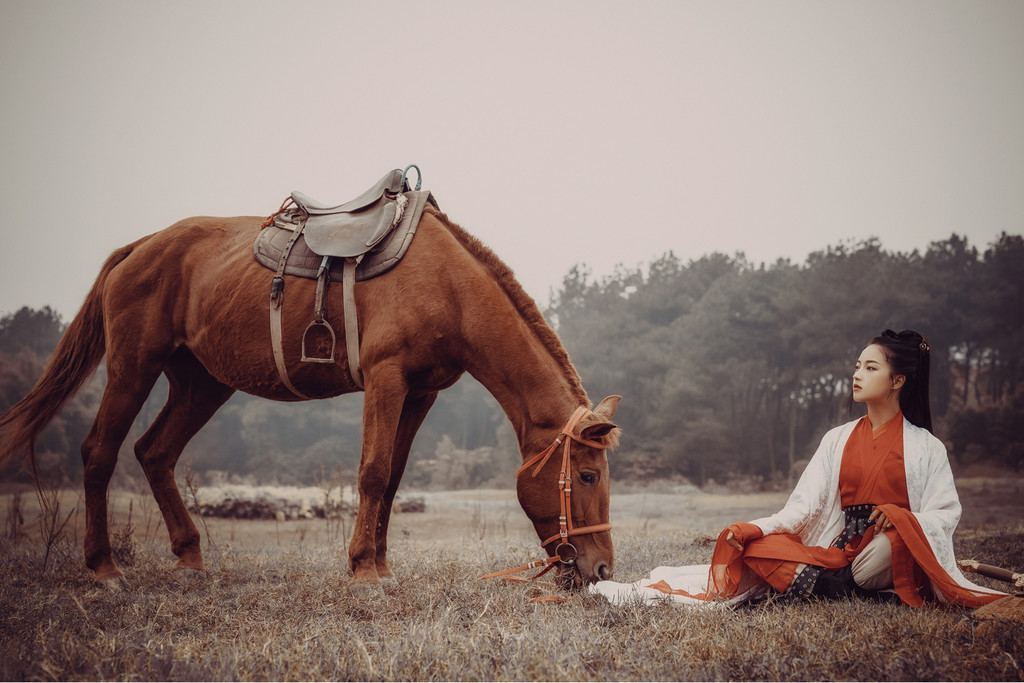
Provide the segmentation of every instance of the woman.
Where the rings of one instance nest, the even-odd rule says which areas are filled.
[[[971,607],[987,604],[1004,595],[967,582],[954,561],[952,536],[962,512],[944,447],[931,432],[929,390],[930,347],[922,335],[910,330],[896,333],[888,329],[862,350],[853,377],[853,400],[867,405],[867,416],[827,432],[784,508],[771,517],[731,525],[719,536],[710,565],[656,569],[649,578],[633,584],[599,582],[590,588],[616,602],[673,600],[689,605],[730,605],[761,598],[774,591],[791,598],[836,597],[856,594],[887,596],[917,606],[929,599]]]

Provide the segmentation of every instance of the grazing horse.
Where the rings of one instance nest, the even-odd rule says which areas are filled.
[[[611,420],[620,397],[608,397],[569,429],[566,421],[591,405],[563,345],[511,272],[490,250],[432,206],[427,206],[403,261],[387,273],[355,284],[360,363],[365,387],[361,461],[358,473],[359,507],[350,545],[351,591],[378,590],[382,580],[394,579],[387,560],[387,533],[392,506],[418,428],[440,392],[468,371],[496,398],[514,427],[524,462],[565,439],[572,496],[568,513],[575,561],[564,562],[563,579],[577,584],[610,578],[614,564],[609,517],[609,470],[604,448],[616,445],[618,430]],[[204,570],[199,533],[183,502],[174,477],[174,467],[187,442],[237,390],[276,401],[298,400],[281,380],[272,352],[269,316],[270,273],[253,258],[253,243],[264,219],[194,217],[120,248],[110,256],[35,387],[0,420],[0,462],[20,453],[35,462],[34,443],[40,432],[106,357],[107,381],[96,419],[82,446],[86,514],[85,561],[99,582],[118,582],[122,574],[112,558],[107,521],[107,489],[123,441],[161,372],[170,380],[167,403],[134,448],[163,516],[179,568]],[[298,354],[317,286],[314,280],[288,277],[289,306],[283,308],[283,349],[292,385],[308,398],[326,398],[357,391],[344,358],[333,364],[301,363]],[[557,463],[542,464],[518,476],[517,496],[552,559],[565,544],[563,515]],[[343,310],[341,287],[328,290],[328,311]]]

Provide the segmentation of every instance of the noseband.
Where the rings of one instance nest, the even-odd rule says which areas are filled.
[[[561,466],[558,483],[560,504],[559,532],[541,543],[544,548],[556,541],[560,541],[553,555],[543,560],[535,561],[521,567],[485,575],[481,579],[498,577],[540,567],[545,567],[535,578],[539,577],[551,569],[559,562],[565,565],[574,565],[579,553],[569,540],[571,537],[609,531],[613,526],[609,523],[603,523],[581,527],[574,527],[572,520],[570,442],[574,441],[579,444],[599,449],[607,448],[606,444],[586,439],[576,433],[576,428],[581,420],[592,413],[586,406],[577,407],[573,414],[551,444],[544,450],[523,463],[516,475],[517,479],[533,466],[531,477],[535,478],[559,446],[563,446]]]

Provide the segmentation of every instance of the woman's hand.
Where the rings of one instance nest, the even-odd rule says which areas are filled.
[[[877,531],[879,532],[883,532],[893,527],[891,520],[889,520],[883,511],[879,507],[875,507],[869,517],[869,522],[874,520]]]
[[[724,532],[724,538],[721,533],[718,539],[723,540],[727,546],[742,553],[747,542],[755,540],[762,537],[763,533],[761,529],[755,525],[749,523],[741,522],[728,526]]]

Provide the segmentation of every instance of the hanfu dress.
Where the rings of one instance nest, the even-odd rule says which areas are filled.
[[[961,510],[945,448],[930,432],[912,425],[900,414],[876,430],[866,417],[828,432],[782,511],[768,518],[731,525],[719,536],[710,565],[656,568],[648,578],[628,585],[605,580],[589,588],[614,602],[671,600],[690,605],[731,605],[764,597],[773,592],[797,599],[820,593],[836,577],[853,577],[862,582],[878,582],[908,605],[921,605],[928,599],[976,608],[1005,595],[973,584],[963,577],[953,557],[952,538]],[[876,540],[877,529],[868,517],[879,506],[894,526]],[[740,552],[724,541],[730,529],[744,547]]]

